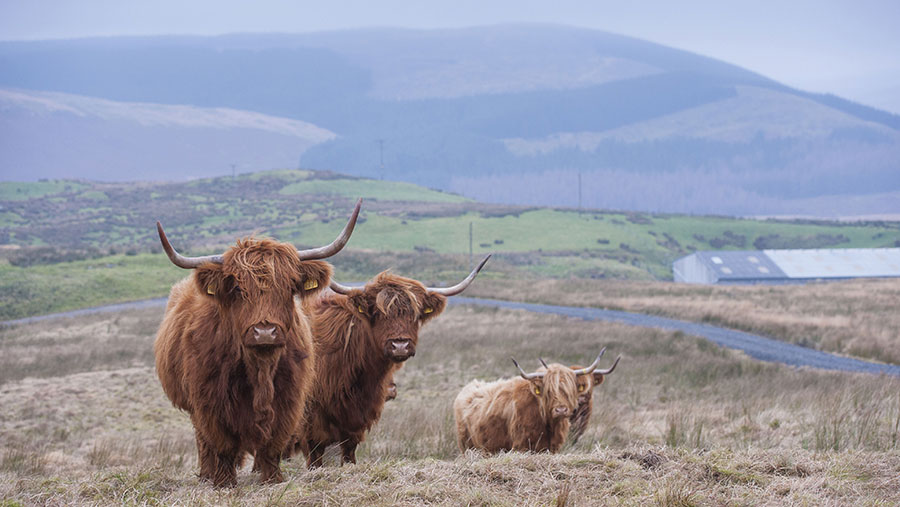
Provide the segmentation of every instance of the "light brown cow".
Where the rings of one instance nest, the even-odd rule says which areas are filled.
[[[245,454],[254,454],[264,482],[278,482],[283,480],[279,465],[281,454],[302,417],[306,397],[313,380],[315,352],[309,320],[293,297],[307,298],[328,285],[332,271],[330,264],[320,260],[339,252],[349,239],[360,210],[360,201],[342,232],[334,242],[324,247],[299,251],[291,245],[266,239],[245,238],[221,255],[187,258],[172,249],[161,225],[157,223],[160,240],[170,259],[179,267],[194,270],[191,276],[173,286],[155,344],[156,367],[163,389],[173,404],[189,414],[195,430],[201,479],[208,480],[217,486],[236,485],[236,469]]]
[[[576,385],[578,393],[578,404],[575,410],[570,417],[570,423],[569,438],[573,444],[577,442],[586,429],[592,412],[592,402],[593,388],[603,383],[605,375],[612,373],[619,361],[620,357],[617,357],[613,365],[609,368],[605,370],[596,370],[590,375],[577,376]],[[577,370],[583,367],[579,365],[573,365],[569,367]],[[547,365],[542,358],[541,363],[546,369]]]
[[[602,355],[603,350],[594,362],[585,369],[574,370],[566,366],[554,363],[542,370],[532,373],[525,373],[513,358],[521,377],[487,382],[475,380],[466,385],[453,402],[457,428],[457,440],[460,450],[479,449],[492,453],[508,450],[557,452],[563,444],[568,433],[570,425],[569,418],[577,406],[577,377],[591,374],[596,368]]]

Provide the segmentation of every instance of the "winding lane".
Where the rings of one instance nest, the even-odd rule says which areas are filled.
[[[758,360],[783,363],[788,365],[809,367],[823,369],[900,376],[900,366],[887,364],[874,363],[827,353],[753,334],[709,325],[643,314],[592,308],[548,305],[456,296],[450,300],[454,304],[467,304],[499,308],[524,310],[533,312],[560,315],[592,321],[596,320],[622,323],[628,325],[681,331],[688,334],[705,338],[721,346],[739,350]]]
[[[781,363],[793,366],[843,371],[900,376],[900,366],[870,362],[836,355],[791,344],[749,333],[703,324],[649,315],[628,312],[590,308],[515,302],[511,301],[456,296],[448,300],[453,305],[466,305],[521,310],[539,313],[559,315],[583,320],[616,322],[633,326],[656,328],[673,331],[681,331],[687,334],[705,338],[721,346],[739,350],[758,360]],[[133,309],[159,307],[165,305],[167,298],[157,298],[77,310],[1,322],[5,325],[22,325],[52,319]]]

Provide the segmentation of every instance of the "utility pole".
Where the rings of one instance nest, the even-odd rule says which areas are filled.
[[[581,213],[582,209],[582,176],[581,171],[578,171],[578,206],[579,214]]]
[[[380,164],[379,169],[380,179],[384,181],[384,171],[383,152],[383,148],[385,140],[383,139],[376,139],[375,142],[379,144],[380,150]]]
[[[232,178],[235,179],[236,179],[236,164],[232,163],[230,165],[232,169]]]

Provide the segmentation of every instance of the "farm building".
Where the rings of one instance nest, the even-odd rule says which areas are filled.
[[[673,262],[674,281],[679,282],[706,284],[785,283],[815,280],[841,279],[871,277],[900,277],[900,248],[879,248],[875,249],[822,249],[790,250],[724,251],[698,251]]]

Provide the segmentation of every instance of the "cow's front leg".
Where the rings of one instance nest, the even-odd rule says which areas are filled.
[[[261,473],[261,479],[263,483],[276,483],[283,482],[284,478],[280,469],[280,461],[283,449],[280,446],[260,449],[256,453],[256,459],[253,467],[257,467]]]
[[[199,477],[201,480],[213,482],[217,464],[217,457],[215,452],[203,438],[198,433],[196,436],[196,442],[198,453],[198,463],[200,468]]]
[[[216,466],[215,473],[213,477],[213,483],[215,487],[237,486],[236,476],[237,474],[236,469],[238,458],[238,453],[232,449],[216,453]]]
[[[342,465],[346,463],[356,464],[355,451],[358,445],[358,440],[352,437],[348,437],[343,440],[341,444],[342,458]]]
[[[325,445],[318,442],[309,441],[307,445],[308,449],[307,462],[307,467],[310,469],[321,467],[323,463],[323,458]]]

